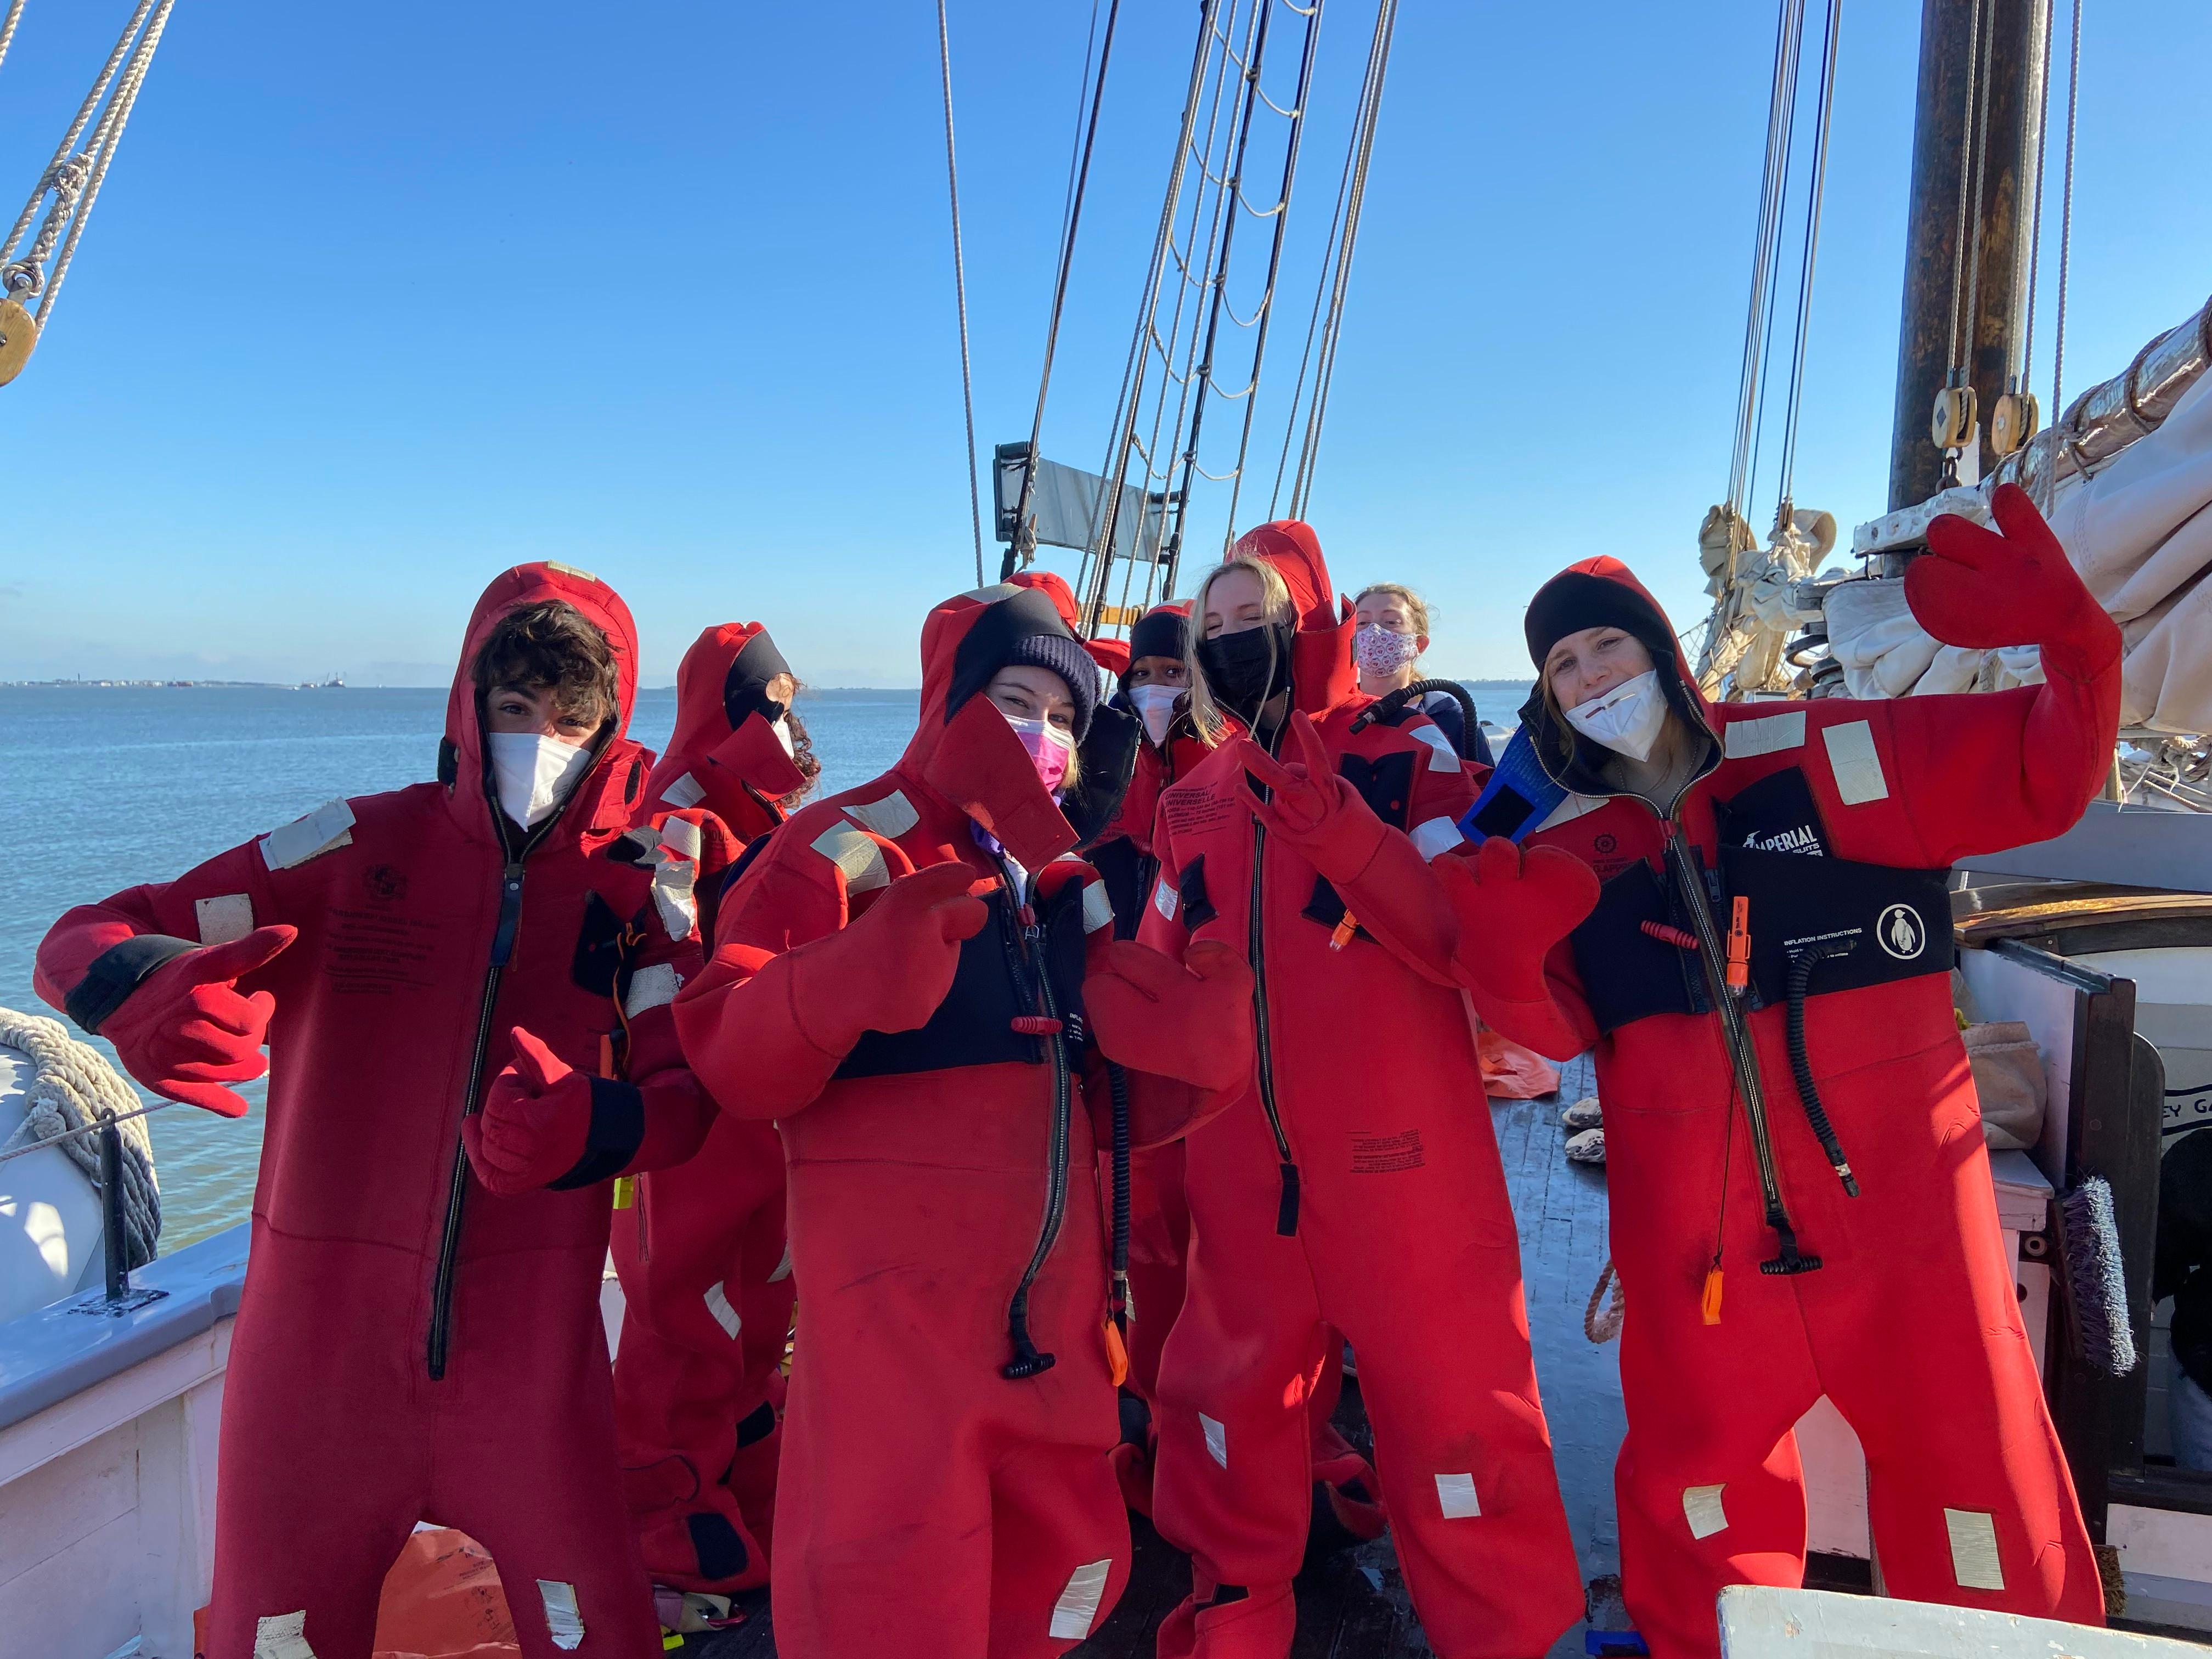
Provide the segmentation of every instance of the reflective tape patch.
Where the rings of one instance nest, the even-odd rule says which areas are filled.
[[[1861,720],[1823,728],[1822,734],[1840,798],[1844,805],[1856,805],[1887,799],[1889,791],[1869,722]]]
[[[696,805],[704,799],[705,792],[703,787],[690,773],[686,772],[668,784],[662,792],[661,799],[669,805],[680,809]]]
[[[1727,758],[1751,757],[1802,746],[1805,737],[1806,715],[1803,709],[1784,714],[1730,722],[1724,729],[1724,754]]]
[[[1201,1413],[1200,1421],[1206,1448],[1210,1455],[1218,1466],[1224,1469],[1228,1467],[1225,1425]]]
[[[1156,889],[1154,906],[1165,919],[1171,921],[1175,918],[1179,904],[1179,895],[1176,888],[1164,878]]]
[[[686,859],[662,864],[653,872],[651,892],[665,931],[672,942],[689,939],[696,929],[697,914],[694,887],[696,865]]]
[[[304,1634],[305,1610],[284,1614],[262,1617],[257,1620],[252,1659],[317,1659]]]
[[[725,1282],[716,1282],[707,1290],[703,1299],[710,1313],[727,1337],[734,1341],[738,1338],[742,1322],[740,1315],[732,1304],[726,1292]]]
[[[555,1647],[570,1651],[580,1646],[586,1632],[579,1613],[574,1587],[567,1582],[537,1580],[550,1635]]]
[[[1472,1474],[1437,1474],[1435,1478],[1442,1513],[1445,1518],[1462,1518],[1479,1517],[1481,1513]]]
[[[1110,1558],[1076,1567],[1054,1606],[1048,1633],[1051,1639],[1082,1639],[1089,1635],[1113,1564]]]
[[[597,584],[599,580],[592,572],[556,561],[545,561],[545,569]]]
[[[683,981],[680,975],[672,965],[663,963],[641,968],[633,974],[623,1005],[624,1014],[633,1020],[646,1011],[672,1003]]]
[[[1462,842],[1464,836],[1455,823],[1449,817],[1438,817],[1416,825],[1410,833],[1410,838],[1425,860],[1431,860]]]
[[[772,1283],[781,1282],[788,1278],[793,1269],[790,1245],[787,1239],[778,1267],[769,1277],[768,1282]]]
[[[1083,923],[1086,933],[1112,924],[1114,918],[1111,902],[1102,883],[1093,880],[1085,886],[1081,898]]]
[[[254,929],[251,895],[240,893],[198,899],[194,905],[199,943],[204,947],[227,944],[244,938]]]
[[[702,843],[702,834],[699,825],[691,820],[672,817],[664,822],[659,831],[660,844],[683,859],[696,861],[699,857]]]
[[[888,885],[890,878],[881,848],[868,835],[848,823],[842,822],[834,823],[811,843],[813,850],[836,866],[843,874],[848,895]]]
[[[1024,590],[1011,582],[992,585],[966,592],[959,597],[988,604],[994,603],[1012,597]]]
[[[1723,1504],[1723,1484],[1685,1488],[1682,1496],[1683,1509],[1693,1539],[1700,1540],[1727,1528],[1729,1524]]]
[[[355,817],[347,800],[331,800],[313,811],[263,836],[258,843],[266,866],[271,872],[294,867],[335,848],[350,844]]]
[[[1462,763],[1444,732],[1432,725],[1415,728],[1408,735],[1431,746],[1431,751],[1426,769],[1448,772],[1459,770]]]
[[[1951,1552],[1955,1583],[1963,1589],[2002,1592],[2005,1588],[1992,1515],[1987,1512],[1960,1510],[1946,1508],[1943,1512]]]
[[[902,793],[896,790],[875,801],[847,805],[843,809],[847,815],[863,827],[893,841],[913,828],[918,821],[918,813]]]

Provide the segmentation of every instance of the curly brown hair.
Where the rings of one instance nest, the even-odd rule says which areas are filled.
[[[603,725],[615,718],[618,708],[617,656],[605,633],[571,605],[556,599],[520,606],[502,615],[485,640],[472,665],[471,676],[480,697],[497,685],[554,692],[556,707],[563,716]]]

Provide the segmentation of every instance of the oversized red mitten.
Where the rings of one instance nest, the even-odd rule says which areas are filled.
[[[1291,843],[1321,876],[1340,886],[1356,881],[1371,860],[1388,828],[1358,793],[1333,769],[1316,729],[1303,711],[1292,714],[1289,727],[1290,763],[1279,763],[1248,738],[1237,740],[1239,763],[1269,788],[1270,799],[1263,802],[1247,787],[1246,794],[1253,810],[1271,833]]]
[[[1933,637],[1947,644],[1978,649],[2033,644],[2042,647],[2046,664],[2078,678],[2087,678],[2110,665],[2121,649],[2120,632],[2081,580],[2059,542],[2024,490],[2010,483],[1997,488],[1991,506],[1999,527],[1994,531],[1954,514],[1939,515],[1928,527],[1929,553],[1913,562],[1905,575],[1906,599],[1914,616]]]
[[[901,877],[880,892],[866,912],[839,932],[790,953],[792,1006],[803,1036],[823,1053],[842,1056],[849,1052],[866,1030],[892,1033],[917,1029],[929,1021],[951,987],[963,941],[979,933],[989,919],[989,907],[969,892],[979,878],[976,872],[956,860]]]
[[[1551,949],[1590,913],[1599,896],[1599,884],[1592,870],[1573,855],[1556,848],[1523,848],[1502,835],[1483,841],[1473,857],[1446,856],[1431,863],[1459,917],[1459,947],[1454,960],[1455,969],[1469,988],[1512,1004],[1547,999],[1543,963]]]
[[[266,990],[245,997],[235,989],[235,980],[264,966],[294,942],[298,931],[289,925],[261,927],[234,942],[192,950],[166,963],[145,980],[99,1026],[134,1078],[164,1097],[234,1118],[248,1110],[246,1101],[224,1084],[250,1081],[265,1073],[268,1061],[261,1051],[276,1001]]]
[[[1091,955],[1086,970],[1083,999],[1091,1030],[1105,1058],[1134,1070],[1180,1081],[1210,1093],[1237,1088],[1250,1078],[1255,1062],[1252,970],[1235,951],[1217,940],[1190,945],[1182,963],[1133,940],[1107,943]]]
[[[480,1112],[464,1119],[464,1146],[480,1180],[492,1192],[512,1195],[547,1186],[576,1168],[586,1151],[592,1116],[592,1079],[562,1061],[544,1042],[520,1026],[510,1032],[515,1059],[494,1079]]]

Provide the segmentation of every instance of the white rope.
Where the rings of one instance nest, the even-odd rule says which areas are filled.
[[[0,249],[0,290],[10,296],[28,294],[40,296],[34,315],[42,329],[48,320],[168,20],[174,0],[143,0],[18,220],[7,244]],[[14,258],[40,203],[50,192],[55,202],[27,249]],[[114,88],[82,151],[74,147],[112,82]],[[118,78],[117,65],[128,57]]]
[[[2070,240],[2074,187],[2082,9],[2081,0],[2074,0],[2071,38],[2064,187],[2063,200],[2058,297],[2055,323],[2052,407],[2051,417],[2055,423],[2063,414],[2063,380],[2070,269]]]
[[[27,1088],[27,1117],[0,1147],[1,1158],[53,1142],[98,1191],[101,1182],[98,1145],[91,1132],[99,1128],[103,1112],[116,1114],[121,1148],[124,1264],[127,1271],[154,1260],[161,1224],[160,1198],[150,1142],[139,1097],[96,1049],[73,1039],[58,1021],[0,1007],[0,1045],[23,1052],[33,1062],[33,1074]]]
[[[969,323],[965,301],[964,264],[957,186],[951,73],[945,0],[938,0],[941,66],[951,238],[955,274],[968,466],[977,586],[986,584],[981,521],[977,449],[975,434]]]
[[[17,28],[27,0],[12,0],[3,20],[0,20],[0,63],[3,63]]]

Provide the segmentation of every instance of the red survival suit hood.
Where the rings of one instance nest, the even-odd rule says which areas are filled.
[[[449,696],[440,756],[439,780],[447,786],[456,817],[471,837],[498,838],[496,794],[491,787],[473,671],[476,660],[492,630],[507,614],[526,605],[558,600],[577,610],[605,635],[616,658],[617,710],[610,728],[602,733],[592,769],[580,781],[550,833],[556,837],[605,839],[626,829],[644,781],[646,754],[625,738],[636,684],[637,635],[630,611],[615,591],[588,572],[553,562],[534,562],[509,568],[489,583],[472,610]]]
[[[678,669],[677,718],[670,744],[647,783],[647,801],[676,809],[703,805],[743,840],[764,833],[781,819],[777,802],[805,787],[806,776],[777,735],[775,723],[787,710],[764,695],[768,684],[791,671],[763,623],[724,623],[705,629],[687,652]]]
[[[995,836],[1024,868],[1037,870],[1078,845],[1079,832],[1040,781],[1031,761],[1004,716],[981,692],[1015,644],[1035,635],[1059,635],[1081,644],[1047,587],[1008,582],[955,597],[933,608],[924,625],[921,647],[923,682],[918,726],[896,769],[931,788]],[[1093,759],[1102,729],[1119,731],[1133,755],[1134,721],[1125,714],[1114,723],[1103,707],[1094,714],[1091,736],[1083,745],[1081,775],[1088,783],[1100,771]],[[1128,775],[1125,760],[1113,804]]]
[[[1293,706],[1315,716],[1348,700],[1357,691],[1357,674],[1351,659],[1350,645],[1355,626],[1349,602],[1331,599],[1334,591],[1316,532],[1309,524],[1292,519],[1268,522],[1246,532],[1233,546],[1229,556],[1252,556],[1274,568],[1287,586],[1298,617],[1292,647]]]
[[[1611,752],[1589,740],[1555,712],[1542,681],[1546,656],[1560,638],[1583,629],[1617,626],[1641,642],[1650,653],[1671,710],[1708,744],[1693,775],[1701,777],[1719,762],[1719,748],[1712,735],[1717,725],[1674,629],[1659,605],[1625,563],[1601,555],[1570,566],[1546,582],[1532,599],[1524,618],[1524,635],[1539,680],[1519,714],[1541,763],[1557,782],[1581,794],[1594,795],[1613,793],[1601,774]]]

